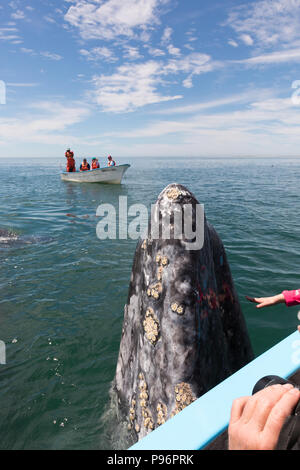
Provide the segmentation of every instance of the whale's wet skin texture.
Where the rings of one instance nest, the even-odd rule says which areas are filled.
[[[136,442],[182,410],[202,395],[253,359],[252,349],[222,242],[214,229],[204,218],[204,244],[202,249],[191,251],[186,249],[186,239],[151,239],[151,235],[138,243],[134,259],[128,298],[124,313],[124,320],[116,373],[113,385],[113,393],[117,399],[119,416],[125,422],[132,442]],[[196,221],[196,199],[184,186],[173,184],[167,187],[158,198],[157,205],[161,213],[172,212],[175,203],[182,207],[186,204],[192,204],[194,225]]]
[[[0,229],[0,248],[16,247],[20,247],[25,245],[29,245],[37,243],[45,243],[50,241],[50,238],[48,237],[31,236],[21,235],[16,232],[12,230],[6,229]]]
[[[18,240],[18,235],[12,231],[5,229],[0,229],[0,244],[3,245],[15,242]]]

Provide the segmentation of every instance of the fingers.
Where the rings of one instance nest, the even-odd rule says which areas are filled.
[[[261,300],[261,302],[255,307],[259,309],[260,308],[266,307],[271,305],[271,303],[269,303],[269,302],[265,300]]]
[[[231,411],[231,417],[230,421],[232,425],[233,424],[240,420],[241,417],[243,413],[244,409],[245,406],[250,397],[248,396],[244,396],[246,397],[241,397],[235,400],[234,400]]]
[[[275,449],[277,444],[279,435],[286,418],[292,413],[295,406],[300,398],[300,391],[294,388],[292,384],[286,384],[284,385],[275,385],[264,389],[252,396],[240,398],[234,401],[231,412],[231,418],[228,429],[230,450],[239,449],[251,449],[270,450]]]
[[[260,304],[256,306],[258,307],[256,308],[261,308],[268,305],[268,298],[253,298],[246,296],[245,296],[247,300],[253,303]]]
[[[251,420],[255,422],[255,425],[258,430],[262,430],[266,422],[271,409],[277,402],[285,391],[281,385],[273,385],[262,390],[258,392],[254,395],[248,398],[243,409],[241,420],[243,424],[247,424]],[[290,384],[289,387],[293,387]]]
[[[294,388],[292,384],[287,384],[285,385],[277,385],[271,386],[255,394],[252,398],[256,398],[255,415],[252,412],[252,417],[255,418],[255,422],[258,429],[260,431],[264,430],[266,424],[271,412],[284,395],[290,390]]]
[[[274,406],[270,413],[265,426],[264,430],[265,434],[271,436],[271,435],[276,436],[276,442],[277,442],[281,429],[287,417],[292,414],[293,410],[297,404],[300,398],[300,391],[294,387],[286,391],[277,402]]]
[[[247,296],[244,297],[249,301],[253,303],[260,303],[265,301],[267,299],[265,298],[254,298]]]

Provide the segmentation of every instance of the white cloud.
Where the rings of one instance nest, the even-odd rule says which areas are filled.
[[[183,86],[186,88],[192,88],[193,86],[192,77],[191,75],[189,76],[184,80],[183,81]]]
[[[84,39],[93,39],[100,38],[110,40],[122,36],[131,38],[137,37],[138,33],[142,34],[141,39],[146,40],[146,30],[152,28],[154,24],[159,24],[160,8],[170,0],[96,0],[92,1],[76,0],[75,5],[71,6],[65,16],[65,20],[73,26],[79,28],[80,35]]]
[[[104,111],[113,112],[129,112],[146,105],[166,101],[182,98],[182,95],[169,96],[171,95],[163,95],[161,91],[157,91],[159,86],[164,85],[168,76],[182,74],[188,75],[183,82],[183,86],[191,89],[193,76],[211,71],[217,65],[211,62],[210,56],[198,53],[194,53],[182,58],[173,58],[166,62],[151,60],[143,63],[133,64],[126,64],[118,67],[115,73],[108,75],[95,76],[93,80],[95,91],[93,95],[96,103],[102,107]]]
[[[228,39],[228,44],[232,46],[233,47],[237,48],[238,47],[238,43],[235,41],[231,39],[229,41]]]
[[[101,60],[107,62],[114,62],[118,60],[115,56],[112,50],[104,46],[102,47],[96,47],[90,50],[82,49],[80,50],[80,54],[84,56],[90,61],[97,61]]]
[[[102,107],[104,111],[115,112],[128,112],[140,107],[150,104],[181,98],[181,96],[163,96],[157,90],[157,86],[160,81],[161,70],[159,62],[151,61],[141,64],[133,64],[119,66],[115,73],[107,76],[101,75],[93,79],[96,90],[94,96],[96,103]]]
[[[48,15],[46,15],[45,17],[44,15],[44,20],[51,24],[55,24],[56,23],[55,19]]]
[[[59,61],[63,59],[64,58],[60,55],[55,53],[52,53],[47,51],[37,52],[30,48],[22,47],[20,49],[21,52],[32,56],[36,56],[40,55],[41,56],[55,61]]]
[[[264,65],[268,65],[284,63],[291,62],[300,62],[300,48],[295,49],[286,50],[269,53],[256,56],[246,59],[234,62],[251,66]]]
[[[253,101],[246,102],[244,94],[243,98],[244,104],[239,110],[233,111],[231,106],[225,111],[214,113],[203,113],[188,117],[184,116],[177,119],[163,120],[158,120],[138,129],[135,126],[134,133],[130,131],[114,133],[110,133],[110,137],[124,139],[124,144],[128,150],[134,140],[134,148],[139,147],[139,139],[141,139],[141,145],[147,143],[145,150],[153,154],[159,155],[159,148],[163,148],[163,143],[172,136],[172,143],[167,144],[166,155],[223,155],[262,155],[297,154],[300,143],[300,136],[299,132],[300,118],[299,107],[294,106],[290,97],[285,99],[274,97]],[[229,96],[228,105],[232,101]],[[212,108],[217,102],[212,102]],[[257,91],[258,97],[261,91]]]
[[[206,54],[198,53],[192,53],[188,55],[179,59],[170,59],[168,63],[164,67],[164,74],[175,73],[185,73],[193,75],[198,75],[212,71],[218,64],[211,61],[211,57]]]
[[[124,55],[123,53],[124,58],[130,59],[131,60],[135,60],[141,58],[142,58],[138,48],[132,46],[126,45],[123,46],[124,51]]]
[[[249,46],[252,46],[254,42],[252,38],[249,34],[244,34],[240,35],[240,38],[244,43],[245,44]]]
[[[185,44],[184,47],[192,51],[196,50],[195,49],[192,45],[188,44]]]
[[[254,99],[256,103],[257,102],[266,102],[267,99],[270,99],[271,91],[268,89],[262,89],[258,90],[254,89],[255,90],[248,90],[244,93],[237,94],[218,99],[190,104],[189,105],[177,106],[167,109],[160,110],[155,113],[162,115],[187,114],[192,114],[201,112],[205,110],[223,107],[229,105],[246,104],[251,103]]]
[[[26,54],[32,55],[36,55],[36,53],[33,49],[29,48],[22,47],[21,46],[20,51]]]
[[[23,19],[25,18],[25,13],[21,10],[16,10],[15,12],[11,14],[11,17],[16,20]]]
[[[91,111],[88,108],[78,104],[70,103],[66,106],[56,102],[47,102],[32,103],[31,107],[35,112],[23,109],[21,117],[7,118],[0,118],[0,138],[1,144],[14,143],[31,143],[58,144],[65,145],[65,142],[76,141],[75,137],[66,136],[63,132],[69,127],[80,122],[88,117]]]
[[[16,83],[6,83],[7,87],[35,87],[39,84],[35,83],[24,83],[18,82]]]
[[[45,52],[41,52],[40,55],[44,57],[55,61],[59,61],[63,59],[64,58],[60,55],[55,53],[52,53],[47,51],[43,51]]]
[[[181,52],[179,48],[177,48],[170,44],[167,48],[170,55],[179,56],[181,55]]]
[[[0,41],[6,41],[11,42],[20,41],[21,39],[17,28],[12,26],[13,27],[6,27],[0,28]]]
[[[165,55],[165,52],[162,50],[158,48],[154,48],[147,46],[149,54],[154,57],[160,57]]]
[[[163,45],[164,44],[168,43],[171,39],[171,37],[173,32],[172,28],[168,27],[167,26],[164,30],[161,41]]]
[[[244,6],[240,6],[233,9],[228,18],[226,25],[230,26],[239,36],[244,35],[249,35],[252,39],[254,44],[260,48],[268,48],[280,45],[283,47],[292,47],[295,41],[300,41],[300,0],[261,0],[251,3],[247,2]]]

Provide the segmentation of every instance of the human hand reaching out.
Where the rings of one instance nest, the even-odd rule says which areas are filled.
[[[261,308],[273,306],[281,303],[285,303],[285,299],[282,293],[277,295],[269,297],[254,298],[247,296],[244,297],[249,301],[253,303],[257,303],[256,308]],[[298,328],[299,334],[300,332],[300,326],[299,324]],[[299,317],[299,313],[298,315],[298,319]]]
[[[256,308],[261,308],[270,306],[275,305],[281,303],[285,303],[285,299],[282,293],[278,295],[274,295],[276,296],[257,298],[253,298],[246,296],[246,299],[251,302],[258,304]]]

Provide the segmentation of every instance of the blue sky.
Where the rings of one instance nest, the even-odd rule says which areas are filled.
[[[300,98],[297,93],[300,86],[300,0],[215,1],[201,0],[44,0],[35,1],[13,0],[0,5],[0,43],[1,65],[0,79],[6,86],[6,104],[0,104],[0,157],[37,156],[58,157],[71,145],[77,155],[96,156],[111,154],[116,157],[137,156],[199,156],[300,155]]]

